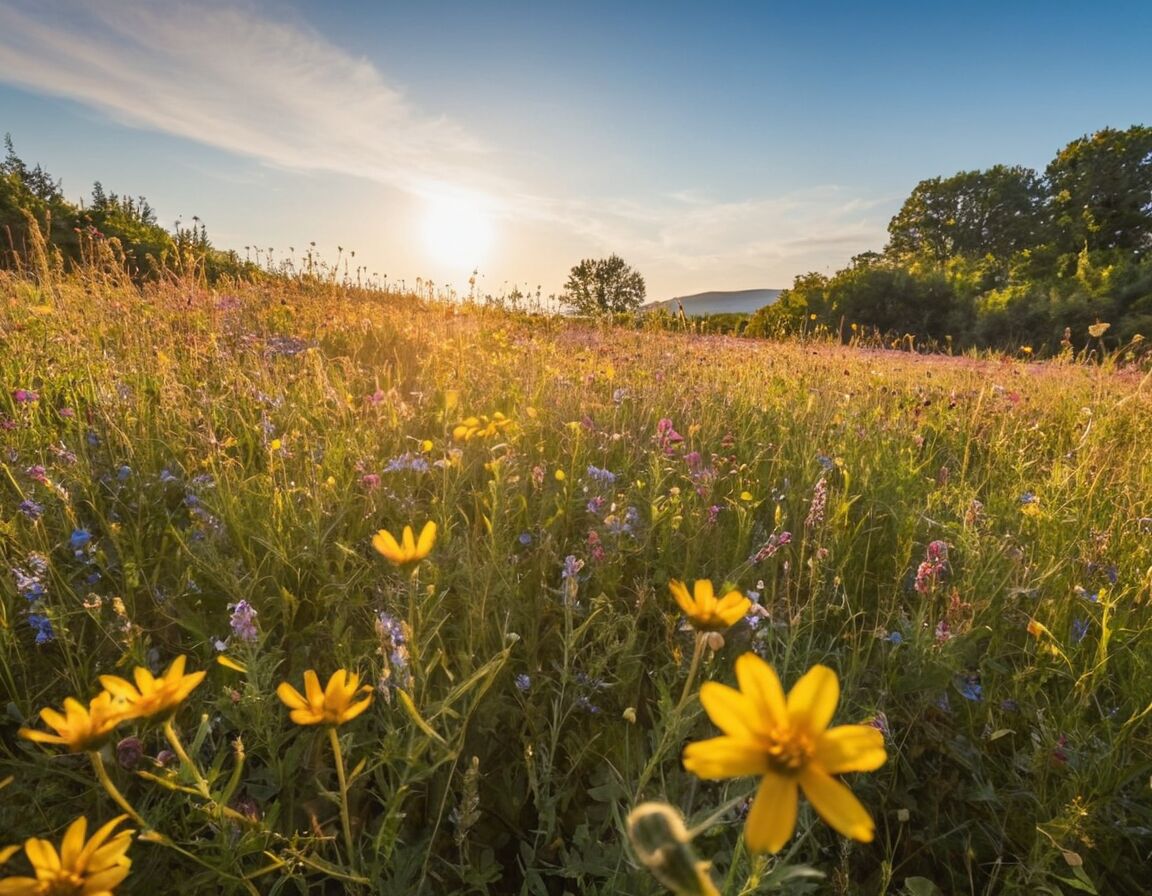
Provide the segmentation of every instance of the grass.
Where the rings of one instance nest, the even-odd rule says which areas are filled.
[[[6,711],[0,725],[0,845],[59,835],[79,813],[98,826],[120,812],[86,760],[17,737],[47,707],[97,694],[99,675],[163,670],[176,655],[208,675],[178,710],[171,727],[188,760],[175,759],[163,726],[127,721],[103,750],[110,780],[142,819],[122,892],[663,893],[626,843],[625,817],[642,800],[667,800],[698,829],[692,844],[728,893],[1141,893],[1152,852],[1152,621],[1152,407],[1141,371],[1121,365],[930,357],[817,342],[766,342],[607,327],[297,281],[207,289],[182,281],[143,290],[92,273],[68,278],[0,278],[0,672]],[[843,689],[837,723],[871,720],[885,731],[889,760],[878,772],[846,778],[878,825],[874,843],[845,841],[803,807],[797,835],[779,856],[748,856],[739,833],[755,781],[699,782],[680,767],[683,744],[718,734],[693,697],[679,705],[696,644],[668,590],[668,580],[700,578],[757,593],[760,609],[703,652],[697,679],[732,683],[734,658],[752,649],[773,664],[787,687],[816,662],[836,669]],[[283,680],[300,689],[304,670],[358,672],[376,694],[367,712],[334,729],[293,725],[275,690]],[[438,524],[430,557],[401,569],[371,548],[374,533]],[[452,432],[471,416],[480,434],[458,441]],[[500,412],[512,423],[483,429]],[[245,630],[240,603],[256,612]]]

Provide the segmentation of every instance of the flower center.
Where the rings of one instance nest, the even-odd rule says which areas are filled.
[[[776,773],[790,776],[798,774],[808,763],[813,753],[813,745],[811,740],[806,734],[785,728],[774,730],[766,740],[765,747],[769,768]]]
[[[47,886],[39,891],[47,896],[71,896],[82,893],[85,883],[84,877],[68,869],[60,869],[55,871],[52,879],[43,882]]]

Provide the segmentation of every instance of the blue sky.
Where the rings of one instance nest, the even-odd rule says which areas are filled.
[[[617,252],[645,275],[653,300],[705,290],[788,286],[797,273],[837,270],[856,252],[883,248],[888,220],[920,179],[1004,163],[1043,168],[1064,143],[1100,128],[1152,123],[1151,3],[971,3],[960,6],[918,3],[597,3],[169,2],[165,0],[0,0],[0,131],[11,132],[20,156],[60,177],[70,198],[86,197],[97,178],[111,191],[146,195],[165,224],[199,215],[218,247],[273,246],[280,257],[311,242],[332,259],[338,246],[356,250],[356,263],[391,280],[462,284],[475,266],[487,292],[517,286],[556,291],[578,259]]]

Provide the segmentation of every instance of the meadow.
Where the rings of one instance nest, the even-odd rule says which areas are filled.
[[[0,273],[0,852],[0,893],[97,892],[28,883],[31,872],[80,862],[77,817],[93,830],[128,815],[96,839],[104,883],[122,893],[654,894],[668,891],[651,870],[682,892],[877,894],[1145,893],[1152,860],[1152,411],[1146,366],[1130,351],[1049,359],[926,356],[812,339],[761,341],[621,327],[284,279],[206,287],[192,276],[142,288],[94,267],[70,275]],[[709,780],[684,770],[684,748],[722,734],[698,698],[702,686],[719,701],[748,653],[769,663],[787,690],[818,664],[840,681],[835,725],[866,725],[882,739],[886,762],[843,778],[876,825],[871,843],[841,836],[802,798],[794,834],[776,852],[750,850],[745,827],[758,775]],[[687,619],[673,592],[707,579],[738,613],[733,624]],[[628,813],[647,800],[674,806],[690,828],[639,829]]]

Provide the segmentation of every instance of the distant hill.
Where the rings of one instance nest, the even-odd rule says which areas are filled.
[[[664,308],[674,314],[678,313],[679,304],[682,303],[686,316],[693,317],[726,313],[752,313],[761,308],[775,302],[781,291],[780,289],[749,289],[733,291],[713,291],[678,297],[645,305],[644,310]]]

